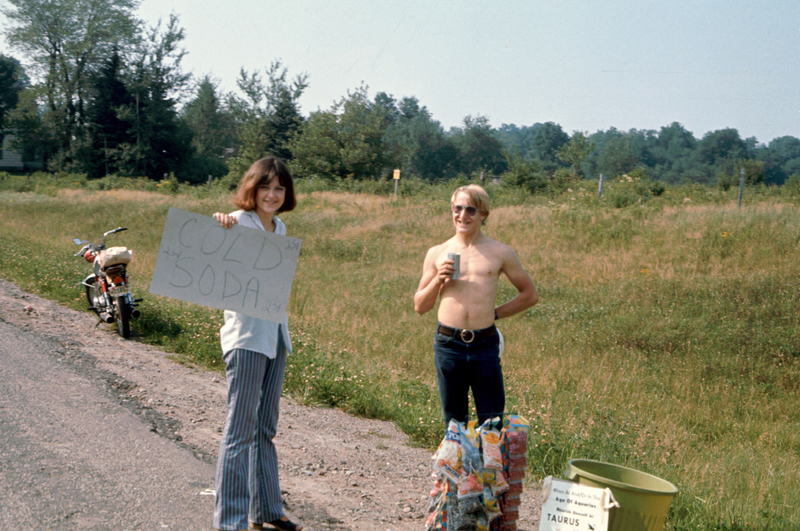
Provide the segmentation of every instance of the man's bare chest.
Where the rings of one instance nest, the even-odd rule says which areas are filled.
[[[494,257],[486,253],[482,253],[474,252],[461,252],[459,260],[459,275],[461,280],[484,283],[492,281],[497,279],[501,271],[502,263],[498,257]],[[443,253],[442,261],[447,258],[447,253]]]

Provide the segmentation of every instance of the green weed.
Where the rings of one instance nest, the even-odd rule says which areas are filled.
[[[800,387],[800,195],[772,187],[747,187],[743,209],[737,208],[737,191],[688,185],[653,192],[649,183],[607,182],[603,199],[597,198],[597,182],[571,182],[561,195],[532,196],[519,187],[487,183],[493,206],[485,232],[513,247],[538,286],[541,303],[524,313],[498,323],[508,342],[503,358],[508,411],[521,414],[532,423],[528,459],[531,477],[560,476],[570,458],[591,458],[633,467],[674,482],[681,490],[670,511],[668,530],[779,530],[800,528],[800,416],[796,408]],[[322,405],[395,422],[417,445],[436,447],[443,431],[431,351],[435,312],[418,317],[412,303],[426,249],[453,235],[448,205],[455,182],[442,185],[403,180],[395,199],[393,182],[331,182],[301,181],[298,209],[282,215],[291,236],[304,240],[289,307],[294,350],[287,367],[284,392],[308,404]],[[172,206],[203,214],[233,210],[225,180],[197,187],[119,179],[85,182],[74,176],[6,176],[0,180],[0,275],[29,289],[80,310],[86,306],[79,282],[90,270],[71,241],[74,236],[89,240],[116,226],[130,227],[114,242],[135,249],[131,270],[133,289],[143,295],[142,316],[132,327],[138,338],[171,351],[179,361],[221,371],[218,332],[222,322],[220,311],[150,295],[147,291],[168,209]],[[514,296],[515,288],[503,280],[498,289],[499,302]],[[613,194],[635,194],[636,200],[611,201]]]

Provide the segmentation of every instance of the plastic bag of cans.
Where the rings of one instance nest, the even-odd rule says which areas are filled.
[[[476,420],[466,425],[451,420],[442,442],[433,456],[433,471],[434,485],[430,492],[426,529],[430,531],[515,531],[527,462],[527,433],[530,425],[521,416],[509,415],[502,423],[499,417],[485,422],[480,428],[476,429]]]

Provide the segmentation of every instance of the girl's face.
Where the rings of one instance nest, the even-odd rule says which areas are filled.
[[[273,179],[267,183],[261,185],[256,189],[255,204],[255,208],[258,213],[270,215],[275,215],[285,201],[286,189],[280,183],[278,177],[273,177]]]

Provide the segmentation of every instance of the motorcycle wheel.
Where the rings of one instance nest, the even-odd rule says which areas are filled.
[[[95,312],[99,312],[101,304],[99,302],[100,295],[97,283],[95,283],[91,286],[85,286],[86,297],[90,307],[96,308]]]
[[[126,296],[115,297],[113,305],[115,306],[114,310],[119,332],[122,337],[127,339],[130,335],[130,325],[131,309]]]

